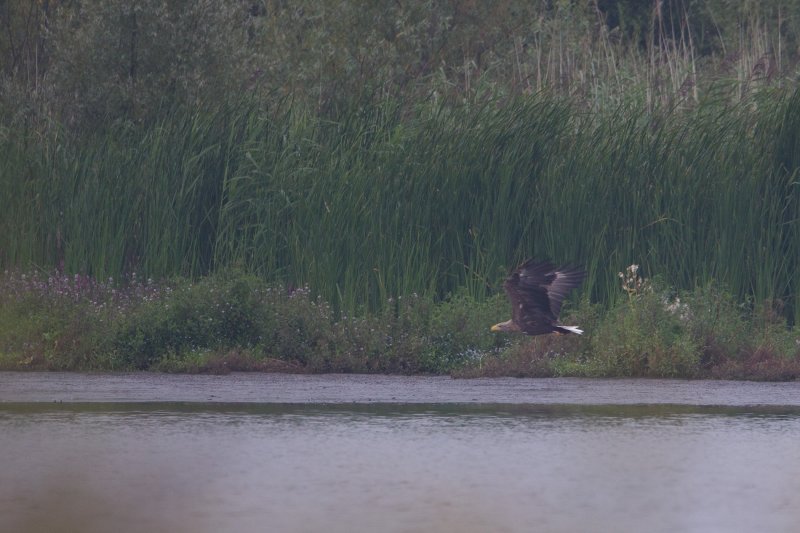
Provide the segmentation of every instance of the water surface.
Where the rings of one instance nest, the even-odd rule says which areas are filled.
[[[633,380],[459,380],[318,376],[266,377],[262,375],[203,376],[0,374],[0,448],[4,452],[0,479],[0,531],[175,531],[179,532],[254,531],[390,531],[615,531],[797,531],[800,520],[800,411],[797,384],[752,384]]]
[[[312,375],[237,373],[226,375],[180,375],[145,373],[102,374],[11,372],[0,372],[0,402],[150,402],[157,401],[190,402],[301,403],[408,403],[602,404],[769,405],[800,405],[800,382],[759,383],[738,381],[700,380],[551,378],[544,379],[490,378],[467,380],[457,380],[441,376],[393,376],[344,374]]]

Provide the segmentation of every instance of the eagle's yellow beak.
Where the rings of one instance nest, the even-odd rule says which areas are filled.
[[[491,331],[493,332],[497,332],[502,331],[502,328],[500,326],[500,324],[496,324],[491,327]]]

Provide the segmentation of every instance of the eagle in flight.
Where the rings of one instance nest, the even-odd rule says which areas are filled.
[[[538,335],[551,333],[568,334],[581,334],[584,332],[576,326],[567,326],[556,324],[563,300],[571,290],[581,285],[587,274],[583,269],[571,266],[555,267],[550,262],[528,259],[517,268],[504,282],[504,287],[512,306],[512,319],[491,326],[491,332],[521,332],[528,335]]]

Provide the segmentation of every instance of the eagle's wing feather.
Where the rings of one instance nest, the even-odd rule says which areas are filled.
[[[534,263],[529,260],[522,265],[506,280],[505,287],[512,304],[512,319],[522,331],[530,335],[542,334],[551,332],[556,318],[551,310],[549,298],[546,287],[548,280],[547,274],[553,267],[547,263]]]
[[[563,267],[554,273],[555,277],[547,289],[551,309],[556,318],[558,317],[561,307],[563,301],[569,293],[571,291],[581,285],[586,275],[585,271],[576,267],[569,266]]]
[[[512,309],[512,320],[515,324],[520,325],[521,311],[524,306],[519,289],[519,278],[515,273],[505,280],[504,284],[504,288],[511,303]]]
[[[579,268],[569,267],[557,269],[549,262],[537,262],[533,260],[527,260],[505,280],[504,286],[512,305],[512,319],[521,330],[529,335],[549,333],[553,331],[564,299],[571,290],[581,284],[585,276],[585,272]]]

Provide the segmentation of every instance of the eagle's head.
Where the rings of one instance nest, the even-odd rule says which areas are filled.
[[[507,332],[518,331],[521,329],[514,323],[512,319],[496,324],[491,327],[491,332]]]

